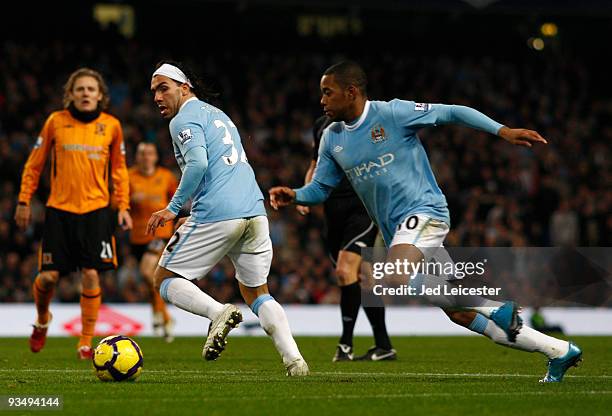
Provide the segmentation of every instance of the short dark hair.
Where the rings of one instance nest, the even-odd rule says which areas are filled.
[[[207,101],[218,98],[220,93],[213,90],[199,78],[189,65],[183,63],[178,61],[167,59],[165,59],[157,63],[155,69],[157,69],[164,64],[169,64],[175,66],[181,70],[189,80],[192,85],[191,89],[198,98]]]
[[[336,81],[341,87],[346,88],[351,85],[355,86],[362,92],[364,96],[367,96],[367,77],[362,67],[354,61],[346,60],[347,61],[342,61],[331,66],[324,72],[324,75],[334,75]]]

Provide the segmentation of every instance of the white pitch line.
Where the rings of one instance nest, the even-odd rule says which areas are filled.
[[[455,399],[459,397],[508,396],[567,396],[569,392],[561,391],[535,391],[533,392],[489,392],[461,393],[451,392],[445,393],[441,392],[437,393],[407,393],[385,394],[341,394],[319,395],[293,395],[289,396],[285,395],[261,396],[239,396],[203,397],[173,397],[155,398],[156,402],[191,402],[239,401],[253,401],[276,400],[282,399],[285,400],[327,400],[331,399],[336,400],[383,399],[404,398],[414,398],[449,397]],[[586,391],[571,391],[570,394],[598,395],[611,395],[612,391],[598,391],[588,390]],[[130,397],[130,401],[151,401],[151,397]],[[117,400],[102,398],[104,399],[96,399],[97,402],[105,402],[113,403]]]
[[[146,369],[146,373],[159,373],[170,374],[174,373],[183,374],[216,374],[237,375],[260,374],[260,371],[252,370],[186,370],[175,370],[171,369],[165,370],[152,370]],[[0,369],[0,373],[5,372],[31,372],[35,373],[38,372],[61,373],[93,373],[94,367],[89,370],[81,369]]]
[[[312,372],[311,374],[337,375],[346,376],[352,375],[359,376],[394,376],[419,377],[423,376],[434,377],[473,377],[477,378],[494,377],[522,377],[529,378],[542,376],[542,374],[506,374],[484,373],[428,373],[406,372],[394,372],[392,373],[376,372]],[[567,375],[564,377],[583,378],[612,378],[612,375]]]
[[[363,376],[390,377],[446,377],[501,378],[515,377],[520,378],[528,378],[541,377],[543,374],[506,374],[484,373],[429,373],[407,372],[391,372],[387,373],[381,372],[311,372],[312,375],[323,376],[355,376],[359,377]],[[151,370],[145,369],[144,371],[148,373],[173,374],[173,373],[184,374],[201,374],[242,375],[246,376],[253,375],[261,376],[261,372],[256,370],[181,370],[172,369],[164,370]],[[30,372],[35,373],[39,372],[58,373],[91,373],[94,369],[88,370],[82,369],[0,369],[0,373],[7,372]],[[612,375],[565,375],[566,378],[608,379],[612,378]]]

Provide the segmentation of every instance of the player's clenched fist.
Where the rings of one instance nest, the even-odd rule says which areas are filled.
[[[280,207],[287,206],[291,204],[295,199],[296,194],[295,191],[288,187],[284,187],[274,187],[269,190],[270,200],[270,204],[272,208],[276,210]]]

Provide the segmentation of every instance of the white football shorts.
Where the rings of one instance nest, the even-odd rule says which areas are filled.
[[[398,227],[391,243],[390,247],[400,244],[410,244],[416,246],[422,253],[426,262],[438,262],[444,264],[453,264],[453,261],[445,248],[444,249],[443,243],[450,229],[449,225],[443,221],[432,218],[424,214],[412,214],[405,218]],[[441,275],[448,280],[459,279],[453,275]]]
[[[248,287],[257,287],[266,283],[272,260],[272,245],[269,234],[268,220],[266,216],[236,219],[200,224],[196,223],[189,219],[177,229],[164,250],[158,264],[163,267],[187,279],[201,279],[226,255],[230,258],[236,270],[236,278],[239,282]]]

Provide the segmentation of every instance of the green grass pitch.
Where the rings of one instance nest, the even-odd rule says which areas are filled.
[[[584,349],[584,362],[580,368],[570,370],[563,383],[543,385],[537,382],[545,372],[545,358],[539,354],[531,354],[500,347],[480,337],[393,337],[394,345],[398,352],[398,360],[394,362],[330,362],[336,343],[336,338],[301,337],[296,340],[311,368],[312,376],[299,379],[288,378],[270,339],[263,337],[230,337],[227,349],[217,362],[206,362],[201,359],[201,338],[179,338],[167,345],[161,339],[134,337],[144,352],[144,372],[137,382],[102,383],[94,376],[92,363],[76,360],[76,339],[50,338],[44,350],[36,355],[30,352],[25,338],[0,338],[0,395],[63,395],[63,410],[55,413],[70,415],[96,414],[233,415],[382,415],[481,415],[583,415],[612,414],[612,337],[576,337],[572,339]],[[370,346],[371,338],[356,338],[356,353],[362,353]]]

